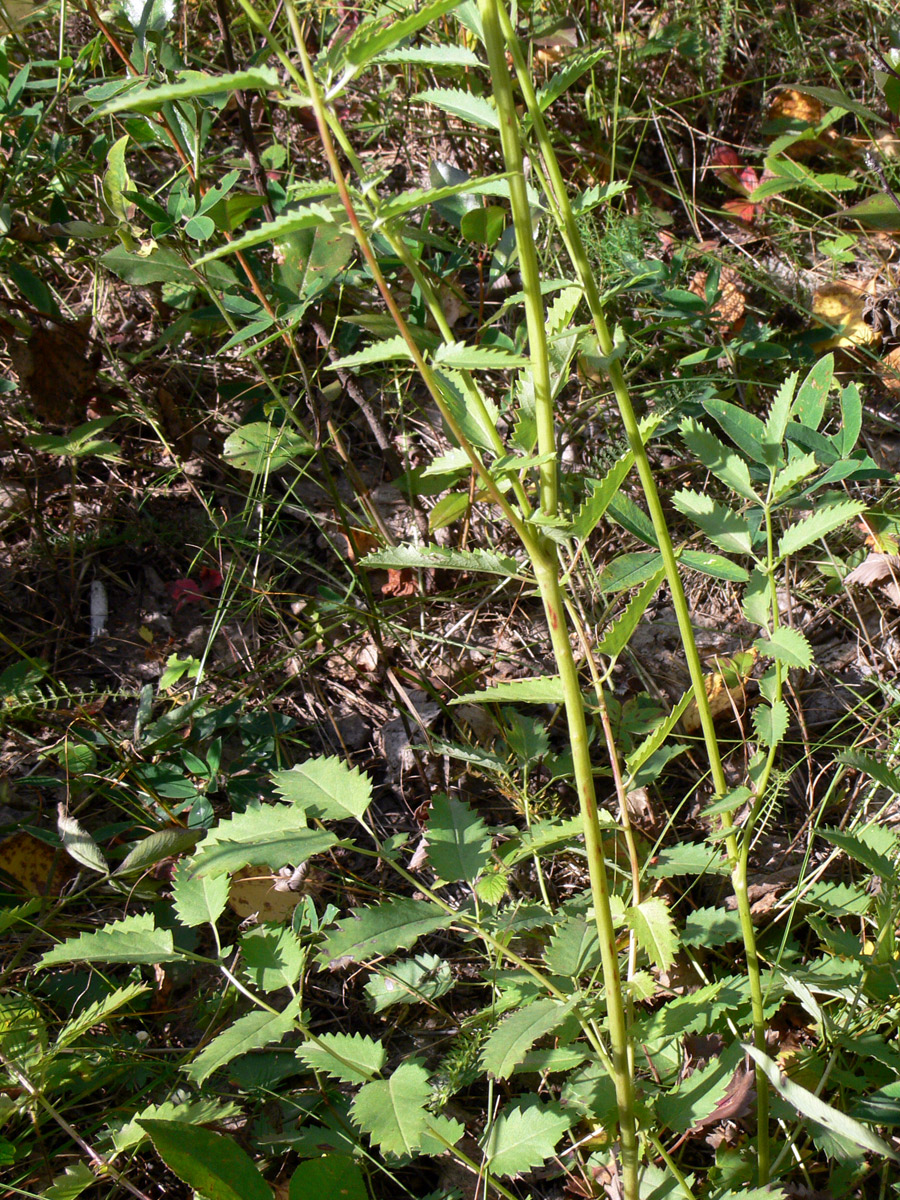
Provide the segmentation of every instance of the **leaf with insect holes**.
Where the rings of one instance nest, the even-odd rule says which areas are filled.
[[[327,934],[320,950],[319,961],[326,965],[342,962],[364,962],[376,957],[393,953],[399,949],[409,949],[421,936],[449,927],[453,920],[453,913],[448,913],[433,903],[404,898],[398,898],[370,908],[353,910],[353,915],[338,923],[338,929]]]
[[[674,507],[693,521],[717,547],[727,552],[750,553],[752,544],[748,521],[735,511],[717,502],[706,494],[685,489],[673,494],[672,501]]]
[[[466,802],[438,792],[432,799],[431,811],[426,831],[429,862],[440,879],[446,883],[464,881],[471,884],[482,872],[490,857],[491,837],[484,823]]]
[[[148,1134],[159,1156],[175,1175],[207,1200],[272,1200],[272,1190],[250,1157],[234,1138],[195,1125],[182,1122],[145,1119],[139,1122]]]
[[[299,1008],[299,999],[295,997],[282,1013],[272,1013],[266,1010],[256,1010],[239,1017],[201,1051],[185,1068],[185,1073],[192,1082],[199,1084],[215,1071],[226,1065],[239,1055],[280,1042],[286,1034],[295,1027],[295,1021]]]
[[[338,757],[330,756],[312,759],[297,765],[290,770],[272,772],[271,779],[283,798],[308,815],[319,820],[339,820],[351,817],[361,820],[372,800],[372,784],[370,779]]]
[[[778,701],[771,705],[760,704],[753,712],[753,723],[756,736],[760,743],[771,750],[780,744],[786,734],[789,724],[789,711],[784,701]]]
[[[788,667],[811,668],[813,661],[812,649],[807,639],[800,631],[788,626],[780,626],[773,631],[771,637],[757,639],[753,646],[761,655],[772,658]]]
[[[858,1121],[830,1106],[813,1093],[788,1078],[774,1061],[754,1046],[746,1045],[744,1049],[762,1069],[769,1081],[778,1093],[800,1114],[822,1126],[828,1131],[848,1140],[879,1156],[900,1162],[900,1155],[887,1143]]]
[[[492,1121],[482,1143],[487,1167],[493,1175],[508,1176],[521,1174],[541,1165],[553,1156],[558,1141],[570,1127],[576,1114],[563,1112],[559,1106],[553,1103],[544,1104],[535,1096],[525,1096],[507,1105],[496,1119]]]
[[[98,930],[82,934],[55,947],[43,955],[37,965],[39,969],[70,962],[144,963],[151,964],[180,961],[184,958],[181,952],[174,950],[172,930],[157,929],[152,915],[148,913],[133,916],[109,923]]]
[[[251,804],[244,812],[220,821],[199,846],[191,862],[192,875],[198,876],[236,871],[254,863],[265,862],[273,871],[284,865],[298,866],[314,855],[329,849],[338,839],[332,833],[306,828],[304,815],[294,806]]]
[[[848,500],[822,506],[816,509],[807,517],[789,526],[780,537],[776,554],[780,559],[797,552],[858,517],[868,507],[864,502]]]
[[[412,1060],[404,1063],[395,1070],[389,1079],[370,1082],[361,1087],[352,1108],[353,1118],[359,1126],[383,1152],[399,1157],[412,1154],[419,1150],[432,1117],[425,1106],[432,1096],[427,1071],[419,1062]]]
[[[485,1070],[496,1079],[506,1079],[523,1060],[525,1055],[539,1039],[558,1029],[573,1009],[576,997],[563,1004],[550,997],[543,997],[505,1017],[491,1034],[482,1050],[482,1064]]]
[[[190,929],[205,924],[214,924],[225,909],[229,887],[229,878],[225,875],[210,877],[191,877],[187,863],[182,860],[177,867],[173,884],[173,896],[175,911],[181,923]]]
[[[296,1050],[297,1057],[311,1068],[348,1084],[366,1083],[383,1070],[387,1056],[382,1043],[361,1034],[326,1033],[321,1035],[314,1041],[307,1041]]]
[[[639,904],[626,909],[625,914],[626,923],[634,934],[638,943],[655,965],[664,969],[672,964],[678,949],[678,939],[670,912],[664,901],[659,897],[648,897]]]

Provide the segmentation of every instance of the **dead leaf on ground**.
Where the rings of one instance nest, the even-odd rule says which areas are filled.
[[[844,580],[845,585],[854,584],[870,587],[876,584],[880,585],[880,590],[892,604],[900,606],[900,556],[881,552],[871,552],[867,558],[849,573]]]
[[[876,368],[881,378],[882,384],[887,390],[892,392],[900,390],[900,345],[892,350],[878,363]]]
[[[814,344],[814,348],[817,352],[840,348],[850,348],[858,346],[878,346],[882,337],[863,319],[866,296],[865,290],[840,281],[836,281],[820,288],[813,296],[812,309],[813,314],[819,324],[835,327],[836,333]]]
[[[0,843],[0,870],[13,879],[25,891],[34,895],[59,895],[64,885],[75,874],[75,867],[66,858],[61,849],[45,843],[26,831],[20,831]]]
[[[737,272],[731,268],[725,267],[720,274],[718,289],[711,311],[711,319],[724,338],[728,338],[738,332],[745,320],[746,299],[740,288],[741,280]],[[707,271],[698,271],[691,280],[688,290],[701,299],[705,299],[708,276]]]
[[[714,718],[726,713],[736,715],[742,714],[746,706],[746,685],[758,656],[758,651],[754,649],[727,661],[721,660],[722,671],[705,675],[704,679],[711,712]],[[696,700],[691,700],[681,718],[682,725],[686,733],[696,732],[700,727],[700,718]]]
[[[61,425],[78,424],[85,420],[87,404],[96,388],[101,352],[90,340],[91,315],[86,313],[78,322],[36,321],[26,341],[7,322],[0,330],[7,338],[10,356],[20,384],[38,417],[48,423]]]
[[[815,97],[794,89],[784,89],[771,100],[767,113],[768,121],[781,121],[792,124],[805,123],[811,126],[817,126],[826,114],[825,105]],[[833,143],[839,137],[833,129],[827,129],[814,140],[802,140],[788,147],[784,152],[789,157],[797,159],[808,158],[822,151],[826,142]]]
[[[321,882],[319,873],[298,869],[282,868],[280,872],[274,872],[266,865],[249,865],[231,875],[228,903],[230,908],[243,919],[256,916],[260,922],[282,923],[290,920],[302,898],[318,888]]]

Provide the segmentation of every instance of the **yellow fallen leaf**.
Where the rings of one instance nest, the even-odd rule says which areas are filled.
[[[34,895],[59,895],[63,886],[75,872],[75,868],[62,851],[40,840],[26,831],[21,831],[0,842],[0,869],[17,883],[22,890]]]
[[[836,333],[815,343],[813,348],[818,351],[867,345],[874,346],[880,345],[881,337],[863,318],[865,296],[861,291],[845,283],[836,282],[822,286],[813,296],[812,313],[820,324],[836,327]]]
[[[275,873],[266,865],[250,865],[232,874],[228,902],[229,906],[242,920],[256,915],[260,922],[282,923],[289,920],[305,892],[281,888],[285,881],[281,875]]]
[[[708,674],[703,678],[712,715],[714,719],[724,713],[740,715],[746,707],[746,684],[758,656],[758,651],[753,649],[728,660],[720,660],[721,671]],[[686,733],[696,732],[700,727],[699,710],[695,699],[690,701],[681,718],[682,725]]]

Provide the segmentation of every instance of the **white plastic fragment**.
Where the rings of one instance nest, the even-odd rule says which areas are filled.
[[[105,635],[107,631],[108,611],[108,600],[105,586],[99,579],[91,582],[90,597],[90,642],[94,643],[97,639]]]

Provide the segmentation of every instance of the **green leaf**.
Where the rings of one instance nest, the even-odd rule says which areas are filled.
[[[765,424],[763,436],[763,444],[770,454],[766,461],[771,464],[777,461],[777,453],[781,448],[790,414],[798,377],[798,373],[794,372],[783,381],[772,402]]]
[[[668,715],[661,719],[654,728],[626,759],[626,764],[629,775],[632,779],[662,745],[674,728],[693,699],[693,689],[688,689]]]
[[[639,586],[658,573],[662,559],[660,553],[653,551],[622,554],[605,566],[600,575],[597,584],[601,591],[613,593]]]
[[[360,1034],[327,1033],[319,1036],[315,1042],[307,1041],[297,1049],[297,1057],[311,1068],[348,1084],[366,1083],[383,1070],[387,1057],[386,1052],[381,1042]]]
[[[607,630],[596,648],[596,652],[615,660],[626,646],[633,634],[640,620],[665,578],[665,568],[660,568],[631,599],[623,612]]]
[[[810,669],[813,663],[812,649],[807,639],[800,631],[788,626],[778,626],[770,637],[757,639],[754,643],[754,647],[759,650],[760,654],[772,658],[788,667],[798,667],[804,669]]]
[[[780,559],[792,554],[810,545],[859,516],[867,507],[864,502],[848,500],[819,507],[804,519],[789,526],[784,532],[779,540],[777,552]]]
[[[585,540],[595,528],[606,512],[611,502],[621,488],[633,464],[633,454],[629,451],[617,460],[601,480],[588,479],[587,483],[592,492],[578,511],[572,524],[572,536],[580,540]]]
[[[884,852],[886,848],[891,852],[896,849],[896,835],[892,835],[893,841],[884,839],[883,834],[892,832],[877,826],[870,826],[850,832],[829,828],[823,828],[818,831],[825,840],[836,846],[883,880],[894,879],[896,872],[896,865],[894,859]]]
[[[803,425],[812,430],[817,430],[823,418],[829,392],[832,385],[834,373],[834,357],[832,353],[821,358],[809,372],[803,382],[791,409],[792,415]]]
[[[768,462],[765,448],[766,428],[760,419],[745,409],[726,401],[715,399],[708,399],[703,402],[703,407],[717,422],[724,431],[748,457],[762,464]]]
[[[568,56],[562,68],[551,77],[546,84],[536,91],[539,108],[543,113],[558,98],[562,95],[585,73],[604,57],[610,55],[610,49],[606,44],[601,46]],[[623,190],[627,185],[622,184],[619,190]],[[576,213],[585,209],[575,209]]]
[[[600,947],[596,924],[575,916],[567,917],[554,933],[544,954],[544,960],[549,970],[556,974],[576,980],[595,971],[601,962]]]
[[[338,923],[338,929],[327,934],[318,958],[325,965],[333,965],[339,962],[364,962],[376,957],[393,953],[400,949],[408,949],[421,937],[436,930],[449,928],[453,920],[453,913],[446,913],[434,903],[404,898],[398,898],[367,909],[356,909],[352,916]]]
[[[367,981],[364,989],[375,1013],[399,1004],[404,1005],[434,1000],[441,997],[453,988],[455,980],[448,964],[435,955],[423,954],[382,967]]]
[[[439,568],[458,572],[465,571],[497,575],[509,578],[521,578],[521,567],[514,559],[482,550],[464,551],[454,550],[448,547],[434,546],[421,547],[405,545],[380,550],[366,556],[361,563],[367,567],[383,567],[401,569],[409,567],[422,569]]]
[[[352,1107],[353,1118],[360,1127],[383,1152],[397,1156],[413,1155],[419,1149],[428,1127],[430,1115],[425,1106],[431,1097],[427,1070],[417,1061],[407,1061],[395,1070],[388,1080],[368,1082],[361,1089]]]
[[[138,1146],[149,1136],[140,1126],[139,1122],[146,1118],[177,1121],[200,1126],[239,1115],[240,1109],[232,1102],[222,1103],[213,1099],[183,1101],[165,1101],[159,1104],[151,1104],[139,1111],[136,1116],[118,1125],[111,1122],[108,1127],[111,1144],[118,1153]]]
[[[136,845],[114,871],[112,875],[121,875],[145,870],[165,858],[178,856],[193,849],[203,835],[203,830],[163,829],[149,835]]]
[[[238,286],[237,278],[231,269],[223,264],[216,264],[202,275],[191,267],[177,252],[164,246],[158,246],[149,255],[129,251],[123,245],[106,252],[100,259],[100,264],[132,286],[142,287],[157,283],[170,283],[185,289],[195,288],[203,284],[204,278],[212,286],[223,291],[231,291]]]
[[[681,936],[682,943],[686,946],[698,946],[714,948],[741,941],[742,933],[739,914],[720,907],[698,909],[688,915]]]
[[[272,1190],[251,1159],[234,1138],[208,1130],[200,1126],[181,1122],[144,1119],[140,1123],[149,1135],[158,1154],[171,1171],[207,1200],[272,1200]]]
[[[271,68],[255,68],[219,75],[212,75],[195,71],[184,71],[179,81],[159,87],[142,87],[122,93],[89,118],[95,120],[121,111],[158,112],[164,104],[205,96],[221,95],[236,91],[265,91],[277,89],[281,86],[276,71]]]
[[[814,453],[806,453],[793,458],[785,467],[776,474],[772,490],[772,501],[778,501],[789,495],[806,479],[818,469],[818,462]]]
[[[245,967],[255,986],[266,993],[293,986],[298,980],[306,961],[308,948],[301,943],[290,927],[263,924],[249,930],[241,935],[240,942]],[[226,876],[216,878],[227,882]]]
[[[274,472],[298,457],[312,455],[316,450],[308,440],[302,437],[288,425],[275,425],[266,421],[258,421],[239,427],[226,438],[222,452],[222,459],[229,466],[255,475]]]
[[[484,97],[477,96],[470,92],[458,88],[448,89],[426,89],[415,94],[414,98],[417,102],[433,104],[442,110],[480,127],[500,131],[499,117],[496,108]]]
[[[310,202],[300,209],[292,209],[282,213],[271,221],[266,222],[245,234],[218,247],[196,260],[195,266],[202,267],[225,256],[284,238],[293,233],[322,226],[330,226],[338,233],[337,210],[316,202]]]
[[[42,1200],[74,1200],[89,1187],[96,1185],[98,1179],[86,1164],[81,1162],[77,1162],[66,1168],[64,1173],[55,1177],[50,1185],[41,1192]]]
[[[655,1109],[663,1124],[674,1132],[682,1134],[701,1128],[724,1097],[736,1071],[744,1061],[743,1047],[738,1043],[734,1043],[703,1067],[697,1069],[672,1091],[659,1097]]]
[[[96,1026],[104,1023],[110,1017],[150,990],[146,984],[133,983],[117,989],[101,999],[91,1004],[74,1018],[66,1022],[58,1033],[54,1045],[57,1050],[71,1045]]]
[[[105,857],[91,836],[77,820],[66,813],[60,805],[57,822],[60,839],[67,853],[80,865],[105,876],[109,874],[109,867]]]
[[[759,504],[760,500],[753,488],[746,462],[734,451],[729,449],[717,438],[704,429],[702,425],[694,418],[687,418],[681,424],[681,435],[688,449],[697,457],[701,464],[741,497]]]
[[[849,456],[853,450],[860,435],[862,424],[862,403],[859,391],[856,385],[851,383],[842,389],[840,399],[842,427],[839,433],[832,438],[838,454],[844,457]]]
[[[107,169],[103,177],[102,188],[103,198],[109,210],[117,220],[124,223],[128,220],[129,202],[124,198],[123,193],[132,190],[134,185],[128,174],[125,162],[125,155],[130,136],[126,134],[115,142],[109,150],[107,156]]]
[[[450,700],[450,706],[466,703],[517,703],[562,704],[564,700],[561,680],[559,676],[547,676],[524,679],[519,679],[492,685],[482,691],[467,693]]]
[[[771,705],[760,704],[753,710],[753,724],[758,741],[768,748],[773,749],[781,743],[787,731],[789,723],[789,711],[786,704],[781,700]]]
[[[759,567],[755,567],[751,573],[742,600],[742,612],[747,621],[762,628],[767,627],[771,613],[771,595],[767,577]]]
[[[701,876],[711,873],[727,873],[728,868],[719,850],[704,842],[681,842],[659,848],[644,872],[651,878],[669,878],[680,875]],[[704,815],[710,812],[706,809]]]
[[[900,774],[889,767],[886,763],[854,750],[849,750],[841,753],[836,760],[866,774],[894,794],[900,796]]]
[[[341,820],[350,817],[361,820],[372,801],[372,783],[368,777],[336,756],[313,758],[288,770],[272,772],[271,778],[277,790],[284,799],[309,816],[319,820]]]
[[[527,357],[517,355],[499,347],[481,346],[473,346],[460,342],[441,343],[434,356],[434,365],[459,370],[475,370],[482,369],[499,370],[518,369],[528,366],[530,361]]]
[[[493,1175],[509,1176],[527,1172],[541,1165],[553,1156],[557,1142],[570,1127],[575,1114],[564,1113],[555,1103],[542,1104],[537,1097],[524,1097],[509,1103],[500,1115],[491,1123],[483,1142],[483,1148],[488,1169]]]
[[[891,1146],[855,1119],[835,1109],[806,1089],[790,1080],[773,1060],[755,1047],[747,1045],[743,1048],[760,1066],[772,1085],[781,1096],[802,1115],[816,1122],[830,1132],[880,1156],[900,1162],[900,1157]]]
[[[318,1159],[310,1159],[299,1164],[291,1177],[288,1193],[288,1200],[308,1200],[312,1197],[317,1197],[321,1200],[369,1200],[369,1194],[360,1165],[351,1156],[334,1153],[329,1153]]]
[[[330,848],[338,840],[332,833],[303,827],[299,813],[293,806],[281,805],[276,806],[253,804],[244,812],[219,822],[197,849],[191,865],[192,874],[196,876],[235,871],[252,864],[264,864],[275,870],[284,865],[298,866],[309,858]]]
[[[536,1041],[557,1029],[565,1021],[575,1004],[574,998],[563,1004],[549,996],[537,1000],[503,1019],[489,1037],[483,1049],[481,1059],[484,1069],[497,1079],[507,1079]]]
[[[299,1007],[299,999],[295,998],[282,1013],[274,1013],[264,1010],[255,1010],[238,1018],[202,1050],[185,1068],[185,1073],[192,1082],[199,1084],[215,1071],[224,1066],[240,1055],[281,1041],[286,1034],[295,1028],[295,1021]]]
[[[407,47],[380,53],[377,58],[378,63],[407,63],[433,67],[450,66],[475,67],[479,68],[483,65],[475,52],[462,46],[440,45],[427,45],[429,46]]]
[[[393,10],[370,17],[361,23],[340,49],[341,58],[358,70],[378,55],[408,38],[430,23],[439,19],[458,5],[459,0],[433,0],[400,19]]]
[[[885,120],[873,110],[847,95],[843,90],[834,87],[816,86],[803,83],[802,89],[803,95],[809,95],[819,100],[828,108],[838,108],[852,113],[867,123],[886,125]]]
[[[172,931],[156,928],[152,914],[140,914],[109,923],[96,931],[82,934],[59,945],[44,954],[37,965],[38,969],[69,962],[105,962],[156,963],[180,961],[184,955],[174,950]]]
[[[638,905],[627,908],[625,912],[625,919],[641,947],[656,966],[665,969],[672,964],[678,949],[678,940],[673,921],[667,906],[661,897],[648,897]]]
[[[229,880],[227,875],[199,878],[190,876],[188,865],[183,859],[178,864],[173,884],[173,896],[175,911],[181,923],[190,928],[206,924],[214,924],[225,909],[228,896]]]
[[[386,198],[377,205],[377,221],[381,222],[389,220],[419,208],[429,206],[448,198],[463,194],[489,194],[488,189],[493,189],[494,185],[507,180],[507,176],[503,173],[483,177],[471,178],[455,183],[427,188],[411,189]]]
[[[892,197],[883,191],[866,197],[862,200],[839,211],[835,216],[850,219],[858,222],[866,228],[895,233],[900,231],[900,213]]]
[[[400,334],[372,343],[364,349],[342,357],[327,364],[329,370],[338,370],[391,361],[400,361],[413,362],[412,353],[404,338]]]
[[[677,510],[690,518],[716,546],[728,552],[750,553],[752,544],[748,521],[737,512],[720,504],[707,494],[682,489],[673,495],[672,502]]]
[[[484,823],[466,802],[438,792],[432,799],[431,811],[426,830],[429,862],[439,878],[447,883],[463,881],[471,884],[482,872],[490,857],[491,837]]]

